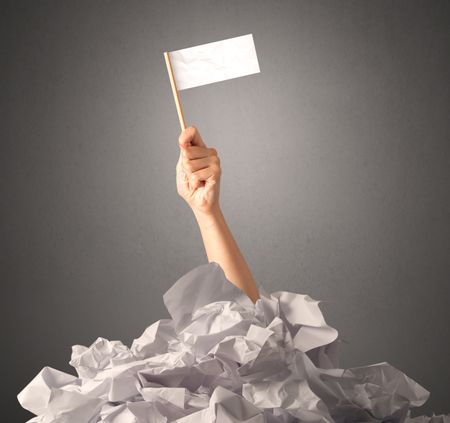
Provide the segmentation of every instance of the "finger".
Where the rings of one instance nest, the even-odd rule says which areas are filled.
[[[176,168],[176,173],[177,189],[182,192],[188,192],[189,190],[189,181],[188,176],[183,169],[181,162],[181,157],[180,157],[177,163]]]
[[[206,182],[213,181],[217,181],[219,177],[221,172],[220,167],[214,164],[209,166],[206,168],[194,172],[189,175],[189,180],[190,184],[196,187],[201,185],[201,182],[206,181]]]
[[[188,160],[184,159],[183,158],[182,165],[185,171],[189,174],[213,165],[219,165],[219,158],[216,156],[208,156],[210,157],[205,157],[197,159],[192,160]]]
[[[191,146],[187,147],[183,150],[185,154],[183,155],[188,159],[197,159],[206,157],[211,156],[217,156],[217,150],[213,148],[207,148],[195,146]]]
[[[196,127],[192,126],[189,127],[182,131],[179,137],[179,144],[181,147],[189,145],[199,146],[202,147],[206,147],[206,146],[201,137],[199,132]]]
[[[183,160],[181,156],[181,154],[176,165],[176,173],[177,177],[179,176],[182,181],[188,180],[187,179],[187,175],[184,167],[183,166]]]

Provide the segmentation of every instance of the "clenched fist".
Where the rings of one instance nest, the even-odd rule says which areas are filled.
[[[220,210],[219,203],[220,178],[221,174],[220,160],[215,149],[207,147],[201,137],[199,132],[195,127],[191,126],[182,131],[179,138],[180,155],[176,167],[176,181],[178,194],[187,202],[195,214],[208,215],[216,213]]]

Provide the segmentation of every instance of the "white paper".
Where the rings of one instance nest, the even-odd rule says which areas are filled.
[[[210,263],[195,268],[183,276],[164,294],[163,300],[172,318],[154,322],[128,347],[119,341],[112,341],[99,337],[89,346],[73,345],[70,363],[77,371],[77,377],[46,366],[18,395],[19,404],[36,415],[27,423],[215,423],[272,423],[303,422],[326,423],[343,422],[450,423],[450,415],[410,417],[411,408],[420,406],[426,402],[430,393],[416,382],[386,362],[347,369],[340,368],[338,361],[338,331],[327,324],[316,300],[307,295],[281,291],[270,294],[259,284],[260,298],[254,305],[247,296],[228,280],[218,263]]]
[[[205,44],[170,52],[170,59],[176,83],[178,90],[182,90],[212,83],[253,74],[260,72],[258,60],[252,34],[241,36],[220,41]]]

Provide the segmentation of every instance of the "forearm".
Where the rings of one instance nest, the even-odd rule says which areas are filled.
[[[234,284],[247,294],[254,303],[259,297],[258,289],[248,266],[226,222],[222,212],[219,207],[216,212],[207,215],[194,212],[195,217],[199,226],[204,245],[209,262],[216,262],[221,266],[228,280]]]
[[[196,128],[192,126],[182,131],[179,138],[180,154],[176,167],[177,192],[187,201],[193,211],[200,229],[208,261],[218,263],[223,270],[227,279],[243,291],[255,303],[259,297],[258,289],[244,258],[228,227],[219,205],[219,191],[221,172],[220,161],[214,148],[208,148]]]

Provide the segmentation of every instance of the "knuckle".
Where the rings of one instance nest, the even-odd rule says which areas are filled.
[[[192,154],[193,156],[192,149],[191,147],[187,147],[185,150],[185,155],[188,159],[192,159]]]
[[[210,150],[212,155],[215,156],[219,155],[218,154],[216,149],[215,148],[211,148]]]

